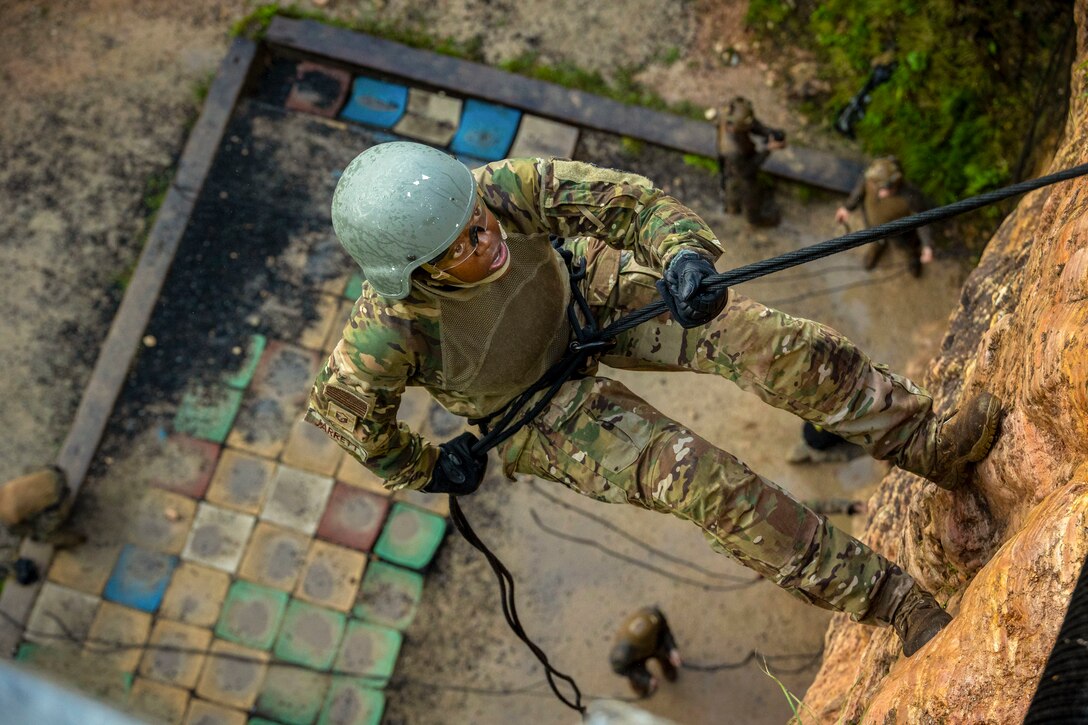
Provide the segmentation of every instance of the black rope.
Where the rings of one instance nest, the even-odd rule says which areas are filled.
[[[902,218],[874,227],[856,231],[819,243],[709,277],[703,284],[711,289],[719,290],[887,237],[891,237],[1019,195],[1056,183],[1088,174],[1088,164],[1082,164],[1052,174],[1022,182]],[[667,309],[663,300],[658,300],[614,322],[602,331],[602,337],[611,338],[659,315]]]
[[[583,714],[587,711],[581,701],[582,697],[580,689],[572,677],[559,671],[552,666],[543,650],[530,639],[521,623],[516,609],[515,594],[515,582],[509,571],[498,558],[479,538],[466,519],[456,496],[450,494],[449,499],[451,519],[464,538],[485,556],[499,581],[502,608],[505,619],[512,630],[529,648],[545,668],[545,674],[549,685],[556,696],[569,707]],[[557,678],[566,682],[574,692],[573,701],[561,692],[556,683]]]
[[[702,285],[713,290],[720,290],[888,237],[894,236],[1056,183],[1088,174],[1088,164],[1082,164],[1049,175],[1025,181],[902,218],[871,228],[854,231],[838,237],[708,277]],[[552,366],[542,379],[510,404],[499,424],[473,446],[473,453],[482,454],[505,440],[542,410],[558,390],[597,350],[622,333],[658,316],[667,309],[663,300],[658,300],[620,318],[597,332],[595,320],[589,315],[582,328],[574,320],[575,303],[583,312],[587,308],[576,285],[572,283],[572,299],[568,312],[577,338],[567,356]],[[515,415],[532,397],[549,384],[550,388],[516,424],[510,425]],[[562,249],[561,240],[552,241],[570,265],[566,250]],[[584,276],[584,267],[571,273],[580,272]]]
[[[1068,723],[1088,721],[1088,561],[1084,561],[1056,641],[1049,656],[1024,720],[1025,725],[1038,725],[1044,723]]]

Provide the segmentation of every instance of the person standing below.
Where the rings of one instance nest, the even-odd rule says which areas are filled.
[[[663,614],[657,606],[642,608],[627,617],[617,631],[609,657],[610,665],[616,674],[627,678],[632,689],[640,698],[653,694],[657,687],[657,678],[650,673],[647,667],[649,660],[656,659],[666,679],[671,682],[676,680],[682,660],[673,635]]]
[[[897,158],[892,155],[874,160],[858,180],[845,204],[836,210],[835,219],[839,224],[846,224],[850,212],[861,206],[864,222],[869,227],[878,226],[925,210],[929,207],[920,191],[905,182],[901,166]],[[891,243],[898,247],[905,256],[911,275],[917,278],[922,275],[922,266],[933,261],[934,255],[931,232],[928,226],[924,226],[891,238]],[[883,239],[870,244],[864,259],[864,269],[873,270],[887,249],[889,240]]]
[[[773,202],[773,189],[760,179],[759,170],[771,151],[787,147],[785,131],[766,126],[756,118],[752,104],[748,99],[737,95],[718,114],[717,144],[725,212],[732,214],[743,214],[749,223],[758,227],[774,227],[780,222],[780,212]]]
[[[342,337],[312,385],[306,417],[383,481],[386,487],[460,496],[473,493],[483,481],[487,459],[470,432],[436,446],[396,419],[405,386],[423,386],[447,411],[473,420],[498,415],[562,358],[573,337],[569,313],[589,315],[600,328],[663,297],[670,312],[618,335],[612,348],[595,353],[576,376],[560,384],[541,411],[496,448],[506,475],[531,474],[604,502],[634,505],[684,518],[700,528],[714,549],[737,560],[806,602],[852,615],[859,622],[892,626],[911,655],[952,619],[907,573],[687,427],[667,417],[621,383],[598,372],[599,364],[629,370],[691,371],[725,377],[771,404],[794,413],[948,489],[960,487],[993,443],[1002,408],[995,397],[980,391],[951,416],[936,415],[928,392],[879,365],[831,328],[771,309],[730,290],[704,287],[723,248],[703,219],[640,175],[561,159],[505,159],[471,171],[449,154],[417,143],[394,142],[376,145],[354,158],[341,175],[332,200],[332,222],[338,238],[367,278]],[[586,267],[579,275],[570,275],[552,238]],[[527,407],[543,399],[543,392],[530,396]]]

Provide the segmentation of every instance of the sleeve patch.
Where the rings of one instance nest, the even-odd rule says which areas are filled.
[[[330,400],[327,411],[328,417],[344,428],[349,431],[354,431],[359,417],[354,413],[345,409],[340,405],[335,402]]]
[[[348,388],[335,383],[327,383],[323,391],[324,395],[344,413],[353,415],[359,418],[367,418],[374,402],[374,398],[367,398]],[[329,415],[333,415],[331,403]],[[354,429],[354,420],[351,426],[346,426]]]

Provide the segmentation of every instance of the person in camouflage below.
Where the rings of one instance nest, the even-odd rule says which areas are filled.
[[[439,403],[456,415],[477,419],[500,410],[562,356],[571,333],[566,318],[570,277],[547,235],[559,235],[588,266],[582,289],[601,326],[664,295],[671,312],[626,332],[579,377],[565,383],[543,411],[498,448],[506,476],[523,473],[560,483],[599,501],[632,504],[692,521],[713,546],[809,603],[849,614],[859,622],[894,626],[909,656],[952,619],[908,574],[694,431],[658,411],[621,383],[597,372],[597,362],[619,369],[696,372],[724,376],[769,403],[813,422],[948,489],[962,484],[971,465],[989,452],[1001,410],[991,395],[980,393],[949,418],[934,415],[931,397],[914,383],[873,362],[846,338],[819,323],[789,316],[730,290],[713,292],[700,288],[723,249],[699,216],[641,176],[562,159],[506,159],[471,171],[444,152],[417,143],[393,142],[374,146],[357,157],[345,168],[332,199],[332,221],[339,240],[363,270],[366,282],[341,339],[312,386],[307,417],[392,488],[461,495],[474,492],[483,478],[487,456],[474,455],[470,432],[437,446],[397,421],[398,402],[407,385],[424,386]]]

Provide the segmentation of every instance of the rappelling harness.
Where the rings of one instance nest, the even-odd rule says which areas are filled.
[[[602,329],[598,326],[580,286],[586,275],[586,262],[583,257],[575,261],[572,253],[564,247],[562,238],[552,235],[550,241],[565,263],[570,279],[571,297],[566,308],[572,336],[566,352],[537,381],[500,410],[486,417],[469,420],[480,428],[482,436],[472,447],[473,454],[481,456],[513,435],[542,411],[565,383],[583,375],[592,357],[612,348],[618,335],[665,312],[667,308],[664,300],[658,300],[620,318]],[[872,228],[850,232],[842,236],[705,278],[703,286],[716,291],[875,241],[897,235],[1056,183],[1088,174],[1088,163],[1019,183],[895,220]],[[503,564],[478,537],[467,521],[456,496],[451,494],[449,498],[451,519],[462,535],[487,558],[499,581],[503,613],[512,630],[528,646],[544,667],[549,686],[564,704],[584,714],[581,691],[571,677],[555,669],[549,662],[545,653],[526,634],[517,616],[513,577]],[[573,689],[574,699],[569,699],[557,688],[556,679],[565,681]],[[518,418],[518,413],[539,395],[530,408]]]

